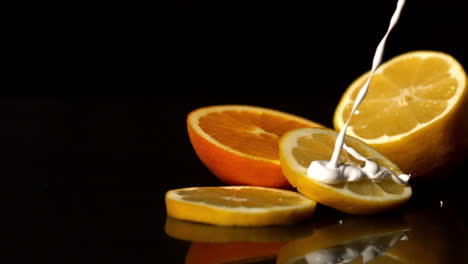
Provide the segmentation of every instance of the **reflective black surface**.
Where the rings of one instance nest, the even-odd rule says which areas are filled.
[[[188,112],[202,106],[227,103],[263,106],[299,115],[331,127],[334,109],[347,86],[362,73],[370,69],[373,53],[387,26],[397,1],[337,2],[242,3],[229,1],[168,1],[134,13],[100,12],[91,16],[45,17],[39,11],[25,19],[16,17],[2,20],[0,29],[5,41],[0,51],[2,62],[0,77],[4,91],[23,93],[25,87],[42,92],[57,84],[61,93],[89,90],[89,96],[39,97],[0,97],[1,147],[5,237],[8,241],[7,263],[45,260],[50,263],[116,263],[184,263],[189,255],[209,247],[215,253],[230,252],[229,245],[203,241],[193,242],[190,237],[178,237],[168,233],[164,199],[165,192],[173,188],[222,185],[197,158],[188,139],[185,122]],[[465,173],[461,168],[448,183],[414,186],[414,195],[408,205],[382,218],[401,217],[409,240],[397,241],[388,251],[405,263],[464,263],[468,236],[464,177]],[[400,21],[390,35],[384,54],[384,60],[407,51],[422,49],[439,50],[451,54],[464,65],[468,65],[467,40],[462,36],[465,29],[465,11],[461,2],[408,0]],[[363,236],[383,223],[374,217],[359,219],[319,206],[313,220],[301,226],[246,232],[274,240],[269,242],[240,241],[244,233],[229,228],[221,233],[234,237],[237,250],[253,253],[244,257],[258,263],[275,263],[282,248],[290,243],[300,245],[302,240],[321,232],[326,234],[342,223],[363,221]],[[117,90],[148,89],[154,96],[116,96]],[[336,247],[361,237],[337,237],[334,245],[312,244],[314,250]]]
[[[11,234],[10,255],[17,259],[46,257],[53,262],[107,262],[184,263],[186,258],[210,248],[218,248],[211,252],[220,259],[232,257],[222,252],[236,252],[231,247],[248,254],[243,257],[274,264],[281,249],[289,243],[321,233],[327,234],[342,221],[343,228],[348,222],[356,223],[363,235],[384,233],[409,228],[407,241],[399,241],[389,252],[396,251],[409,261],[402,263],[438,263],[463,262],[468,239],[468,219],[462,168],[446,183],[414,186],[414,195],[405,207],[388,214],[366,217],[352,217],[319,205],[312,220],[297,226],[244,230],[206,226],[187,223],[175,227],[167,219],[163,195],[169,189],[193,186],[210,186],[223,185],[196,157],[186,134],[185,117],[188,111],[203,104],[162,104],[143,99],[120,99],[126,102],[65,99],[54,99],[29,101],[23,98],[21,102],[1,104],[12,119],[3,114],[3,136],[8,139],[3,146],[4,171],[7,175],[4,194],[8,205],[6,209],[7,234]],[[311,117],[317,112],[309,111],[309,104],[295,104],[296,97],[215,97],[212,102],[254,103]],[[314,249],[333,247],[361,237],[340,237],[341,232],[333,232],[325,237],[334,237],[336,245],[313,244]],[[205,241],[206,236],[219,239]],[[429,255],[433,262],[426,262]]]
[[[221,228],[166,218],[165,234],[174,241],[184,241],[184,246],[188,246],[184,259],[185,263],[228,263],[237,259],[241,263],[340,263],[339,260],[347,260],[351,263],[362,263],[365,254],[369,263],[440,263],[463,262],[465,258],[464,251],[468,245],[467,216],[462,192],[451,187],[449,195],[446,189],[437,189],[437,194],[422,193],[422,189],[416,189],[418,193],[408,204],[398,210],[384,214],[369,216],[353,216],[344,214],[319,206],[314,219],[297,225],[268,230],[269,234],[264,228],[252,228],[247,232],[241,228],[224,228],[223,232],[215,230]],[[239,248],[243,241],[244,247],[251,249],[256,247],[258,251],[248,252],[259,257],[270,256],[270,262],[256,261],[249,262],[251,258]],[[219,259],[226,262],[211,262],[212,259]],[[254,240],[249,234],[258,234]],[[206,249],[220,247],[219,251]],[[269,245],[270,251],[264,250]]]

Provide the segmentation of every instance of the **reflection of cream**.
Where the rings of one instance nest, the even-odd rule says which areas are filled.
[[[345,147],[344,140],[345,134],[352,115],[351,114],[339,133],[336,140],[334,150],[330,161],[312,161],[307,171],[307,175],[315,180],[329,184],[351,181],[356,181],[365,178],[376,181],[388,177],[392,177],[398,183],[406,185],[411,176],[404,174],[397,176],[389,170],[385,168],[381,168],[377,163],[363,157],[352,148]],[[390,32],[397,22],[404,4],[406,0],[398,0],[397,7],[392,17],[386,33],[377,47],[373,60],[372,67],[368,78],[366,82],[359,92],[354,103],[351,113],[359,113],[357,108],[361,103],[366,95],[373,74],[379,65],[382,59],[385,42]],[[365,162],[365,166],[360,168],[350,165],[342,164],[338,162],[343,146],[352,155],[360,160]]]
[[[394,233],[379,235],[353,240],[330,248],[322,249],[306,254],[304,258],[308,264],[342,264],[350,262],[361,256],[364,264],[371,261],[388,250],[399,240],[407,240],[407,237],[403,231]]]
[[[304,256],[305,259],[308,264],[329,264],[346,263],[351,261],[360,256],[359,252],[357,250],[349,248],[332,248],[330,249],[324,249],[313,252]]]

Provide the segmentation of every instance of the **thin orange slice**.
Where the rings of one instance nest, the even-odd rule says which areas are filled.
[[[292,129],[304,127],[323,127],[322,125],[304,118],[276,110],[253,106],[239,105],[220,105],[199,108],[191,112],[187,117],[188,134],[192,145],[197,155],[210,171],[222,181],[229,185],[246,185],[281,188],[290,188],[291,186],[281,172],[278,153],[278,140],[283,134]]]
[[[217,225],[230,226],[259,226],[282,225],[297,223],[312,216],[316,206],[316,202],[296,192],[292,191],[273,188],[250,186],[227,186],[223,187],[192,187],[170,190],[166,194],[165,198],[167,213],[168,216],[178,219]]]
[[[468,121],[466,114],[468,107],[468,98],[467,77],[463,66],[452,56],[443,52],[431,51],[414,51],[399,55],[382,64],[376,71],[372,78],[367,95],[353,116],[347,130],[347,134],[360,139],[373,147],[395,163],[405,172],[411,174],[414,180],[442,176],[434,175],[443,171],[443,176],[448,175],[447,171],[464,160],[467,145]],[[352,82],[343,95],[334,113],[334,125],[337,130],[341,130],[349,116],[358,92],[369,77],[369,71]]]
[[[334,208],[340,211],[352,214],[371,214],[386,211],[399,206],[407,201],[412,193],[411,186],[401,186],[390,177],[376,182],[365,179],[355,182],[345,182],[337,184],[326,184],[315,180],[307,175],[307,169],[312,161],[317,160],[330,161],[338,132],[324,128],[303,128],[293,130],[283,135],[280,141],[280,159],[284,174],[291,183],[299,192],[321,204]],[[393,163],[370,146],[358,139],[346,135],[345,140],[346,145],[354,149],[364,157],[369,158],[398,175],[402,174],[401,170]],[[362,167],[363,162],[354,158],[343,148],[340,158],[340,162],[351,165]]]

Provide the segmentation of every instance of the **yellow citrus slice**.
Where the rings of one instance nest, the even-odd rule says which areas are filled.
[[[165,199],[167,212],[168,216],[178,219],[217,225],[228,226],[259,226],[282,225],[297,223],[313,215],[316,206],[316,202],[298,193],[293,191],[271,188],[252,186],[219,186],[215,187],[192,187],[170,190],[166,193]]]
[[[468,120],[466,116],[468,105],[467,84],[465,71],[461,64],[452,56],[443,52],[431,51],[414,51],[399,55],[382,64],[376,71],[372,78],[366,97],[353,115],[347,130],[347,134],[360,139],[372,146],[396,164],[404,171],[411,174],[415,180],[419,180],[447,169],[450,164],[463,160],[463,150],[467,145]],[[352,107],[358,92],[369,77],[369,71],[352,82],[343,95],[334,113],[334,126],[337,130],[341,130],[351,113]]]
[[[278,140],[286,132],[292,129],[304,127],[323,127],[322,125],[304,118],[287,113],[262,107],[243,105],[218,105],[198,108],[189,113],[187,117],[187,127],[190,140],[195,152],[200,159],[215,176],[228,185],[246,185],[281,188],[287,189],[292,187],[282,174],[279,162],[278,151]]]
[[[348,182],[337,184],[327,184],[316,181],[307,175],[307,169],[313,160],[330,160],[338,133],[334,130],[323,128],[302,128],[290,131],[283,135],[279,142],[280,160],[284,174],[291,184],[296,187],[299,192],[321,204],[331,207],[343,212],[354,214],[370,214],[385,211],[401,205],[409,199],[412,193],[411,186],[403,186],[395,182],[391,177],[375,182],[366,179],[355,182]],[[369,158],[398,175],[402,174],[401,170],[393,163],[370,146],[358,139],[346,135],[345,140],[346,145],[354,149],[364,157]],[[343,149],[339,161],[343,163],[358,166],[363,166],[363,162],[354,158]]]

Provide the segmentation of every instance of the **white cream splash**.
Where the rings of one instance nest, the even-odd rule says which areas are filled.
[[[344,144],[344,139],[348,125],[354,113],[359,113],[357,109],[367,94],[371,79],[376,69],[381,64],[385,44],[388,36],[391,31],[396,24],[400,16],[405,0],[398,0],[396,9],[392,15],[388,29],[384,36],[378,45],[374,55],[371,72],[366,82],[360,90],[355,101],[349,117],[336,139],[333,153],[330,161],[312,161],[307,171],[308,176],[318,181],[330,184],[340,183],[346,181],[357,181],[366,178],[377,181],[386,177],[391,177],[397,182],[403,185],[408,183],[410,175],[404,174],[396,176],[394,173],[387,169],[379,166],[376,162],[361,156],[358,152]],[[356,167],[351,165],[343,164],[338,162],[341,152],[343,148],[355,158],[365,162],[364,167]]]

